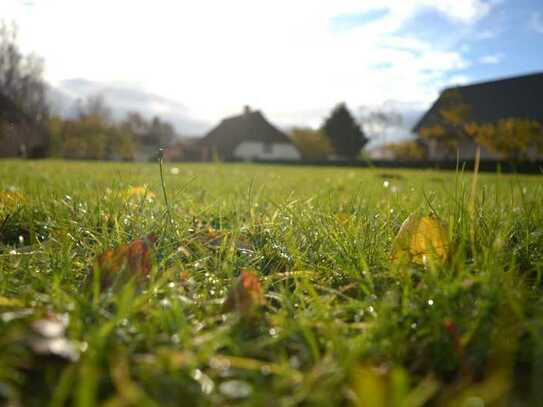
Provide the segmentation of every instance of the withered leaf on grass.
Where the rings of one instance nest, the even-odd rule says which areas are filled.
[[[399,261],[406,260],[410,262],[422,265],[427,264],[429,260],[445,262],[448,258],[450,253],[450,245],[447,224],[435,215],[423,216],[418,213],[413,213],[403,222],[398,233],[393,241],[391,257],[392,261]]]
[[[260,282],[255,272],[243,270],[235,281],[230,291],[226,300],[223,305],[223,312],[237,311],[242,317],[249,318],[254,317],[260,307],[266,304]]]
[[[101,272],[101,285],[105,288],[109,287],[117,281],[123,281],[132,277],[141,282],[148,276],[152,268],[153,264],[152,248],[157,239],[156,235],[150,234],[142,239],[138,239],[126,244],[107,250],[97,257],[97,265]]]

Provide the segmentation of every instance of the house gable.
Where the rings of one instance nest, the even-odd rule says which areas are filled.
[[[528,75],[497,80],[450,88],[445,89],[431,107],[414,126],[412,130],[417,133],[423,128],[438,124],[441,120],[439,112],[443,105],[446,92],[455,91],[459,93],[463,102],[470,106],[469,119],[481,124],[493,123],[501,119],[512,117],[534,120],[543,122],[543,73],[537,73]]]
[[[207,147],[223,159],[299,159],[301,155],[294,145],[286,135],[270,123],[266,119],[260,111],[252,111],[247,108],[243,114],[224,119],[201,140],[200,145]]]

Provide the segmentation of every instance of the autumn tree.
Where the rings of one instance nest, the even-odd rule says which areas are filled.
[[[401,142],[387,144],[383,146],[383,149],[391,153],[392,157],[396,160],[404,160],[413,161],[425,159],[427,154],[424,148],[415,140],[406,140]]]
[[[480,125],[471,124],[467,126],[467,130],[474,138],[476,143],[486,147],[489,150],[508,160],[517,161],[530,158],[536,154],[543,154],[543,127],[539,122],[527,119],[513,118],[500,119],[497,123],[492,124]]]
[[[296,146],[305,160],[322,160],[328,158],[333,151],[329,141],[325,134],[320,130],[314,130],[310,128],[294,128],[290,133],[290,137],[292,141]]]
[[[456,90],[447,90],[442,95],[439,102],[438,111],[438,116],[435,124],[421,129],[420,134],[423,139],[437,141],[450,153],[456,152],[462,140],[468,138],[473,137],[473,131],[476,125],[473,122],[469,123],[469,116],[471,109],[469,105],[463,101],[461,94]]]
[[[85,100],[77,102],[77,118],[65,120],[59,117],[52,117],[49,121],[48,125],[51,138],[51,154],[68,158],[106,160],[133,160],[137,146],[134,140],[134,134],[129,127],[122,123],[116,123],[111,120],[111,110],[101,95],[93,95]]]
[[[442,95],[442,101],[439,107],[439,121],[434,125],[421,129],[421,136],[428,140],[437,140],[451,152],[456,151],[460,142],[466,139],[472,139],[475,144],[482,146],[508,160],[517,161],[530,158],[537,154],[543,154],[543,129],[541,123],[529,119],[512,117],[504,118],[492,123],[479,123],[469,119],[471,107],[464,102],[459,92],[455,90],[449,90]]]
[[[368,141],[364,133],[354,118],[349,111],[344,103],[341,103],[332,110],[331,114],[325,121],[322,127],[322,130],[329,140],[334,150],[337,155],[353,159],[357,157],[362,149]]]
[[[392,109],[387,109],[386,104],[381,107],[375,107],[377,108],[363,106],[359,108],[359,122],[365,133],[372,139],[385,139],[388,132],[393,129],[401,126],[403,122],[402,114]]]

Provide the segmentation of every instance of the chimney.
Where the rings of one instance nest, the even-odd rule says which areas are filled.
[[[249,105],[245,105],[243,111],[245,115],[249,114],[251,111],[251,109]]]

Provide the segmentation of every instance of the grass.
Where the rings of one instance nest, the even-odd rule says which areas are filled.
[[[235,405],[484,405],[536,405],[543,397],[543,186],[542,177],[479,174],[473,206],[470,202],[471,174],[448,172],[369,169],[304,168],[237,164],[167,164],[163,173],[170,211],[164,202],[158,164],[124,164],[48,161],[0,161],[0,263],[0,401],[15,406]],[[434,213],[448,223],[452,252],[447,264],[431,263],[424,266],[390,263],[391,243],[404,219],[413,212]],[[129,243],[153,232],[158,238],[153,251],[154,266],[148,279],[101,288],[96,277],[96,257],[109,248]],[[236,277],[243,269],[257,272],[267,303],[250,322],[234,312],[224,313],[221,305]],[[46,351],[35,345],[48,333],[36,329],[36,321],[64,321],[68,327]],[[133,186],[145,186],[143,195],[126,192]]]

